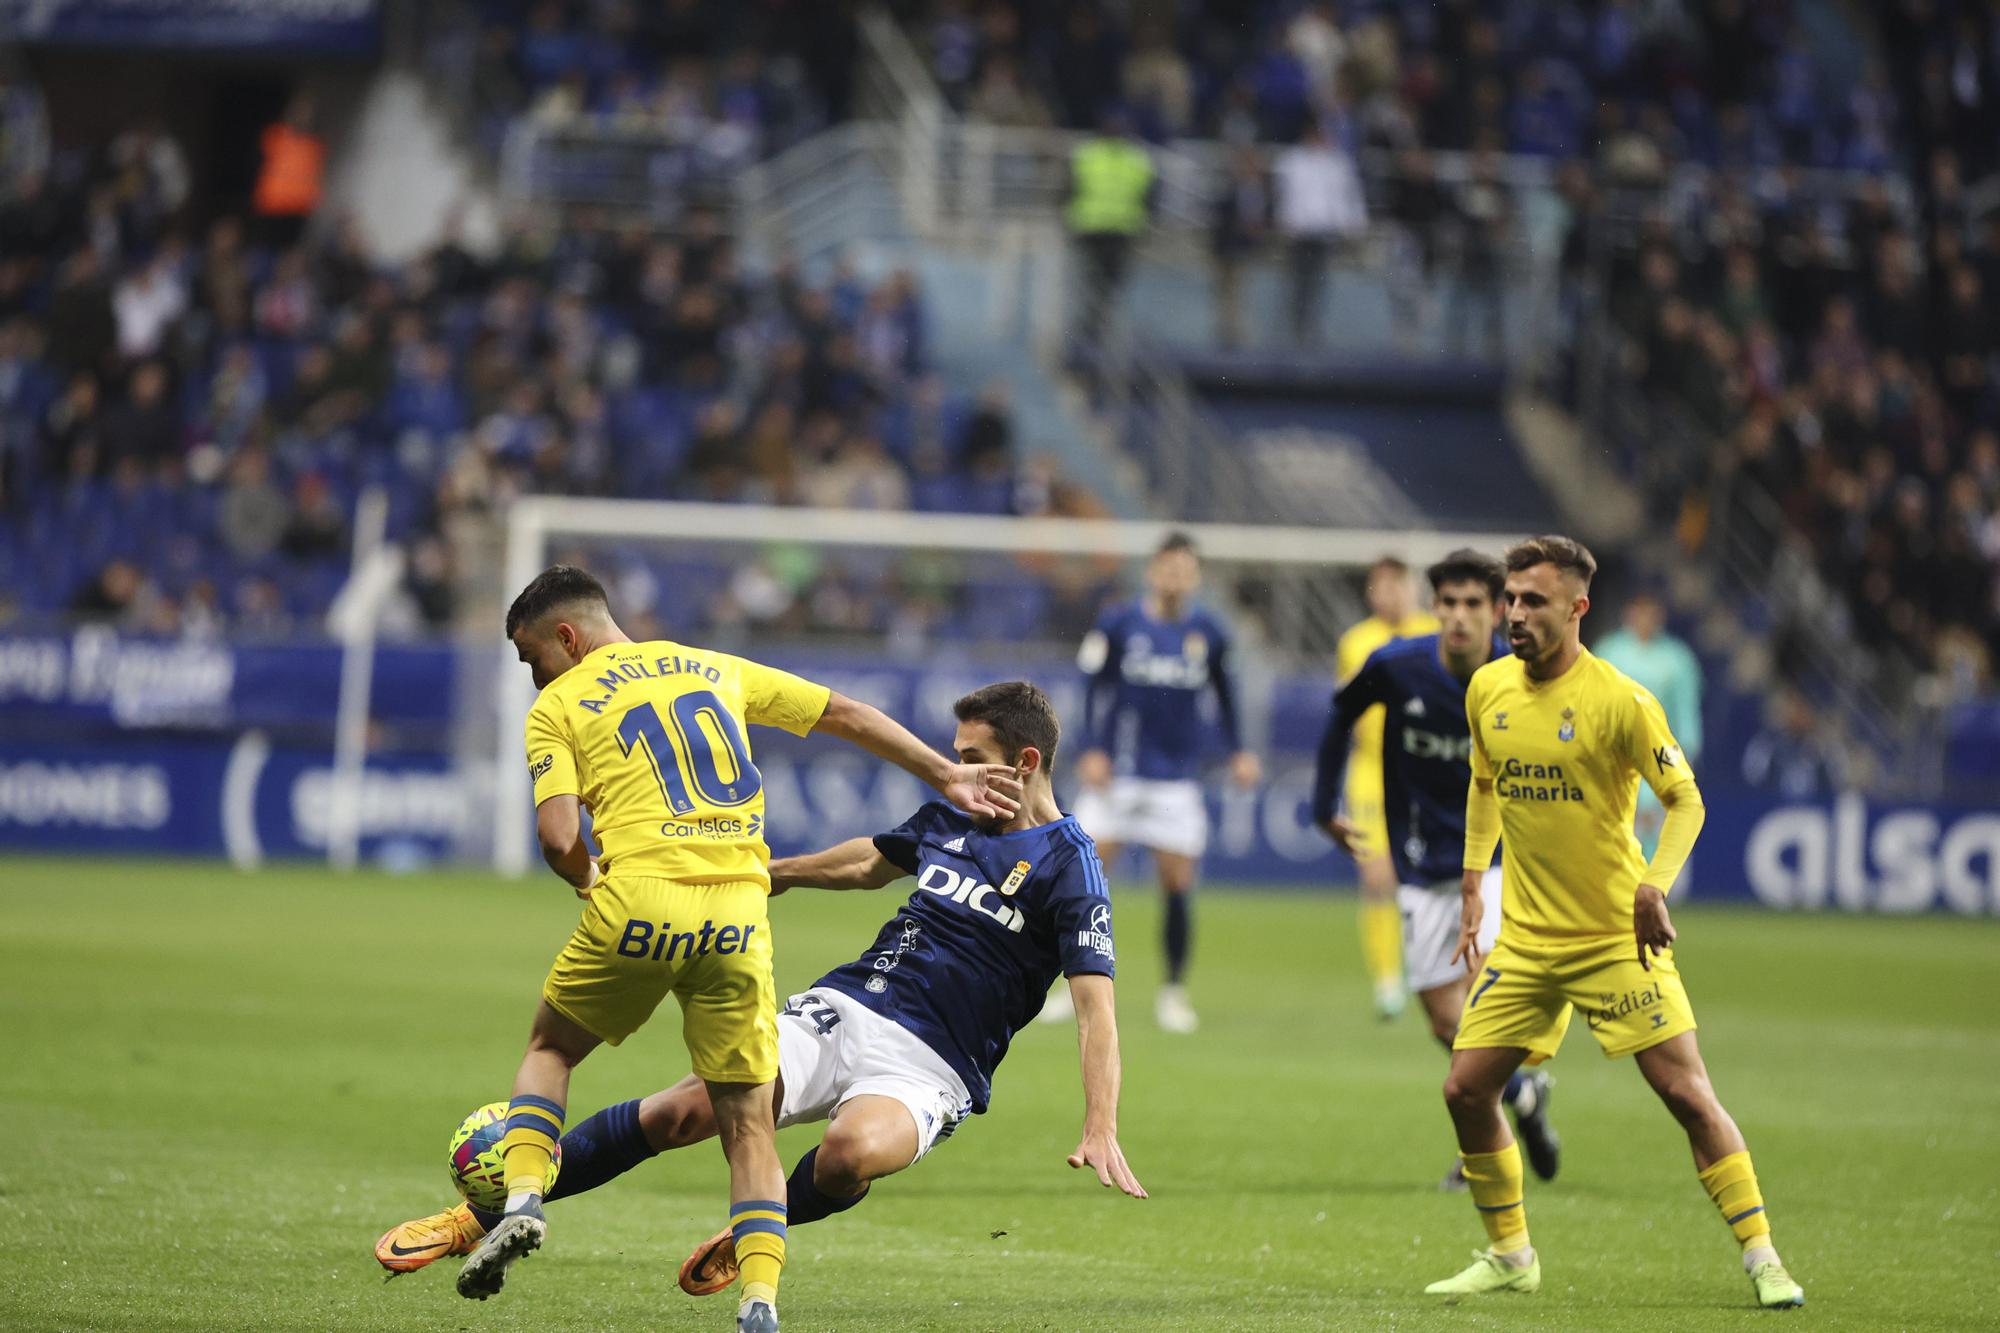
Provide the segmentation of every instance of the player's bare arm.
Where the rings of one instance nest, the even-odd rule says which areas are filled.
[[[1145,1198],[1149,1196],[1128,1165],[1117,1137],[1117,1108],[1121,1078],[1112,978],[1082,973],[1068,979],[1076,1014],[1085,1100],[1084,1135],[1067,1160],[1072,1169],[1093,1168],[1102,1186],[1115,1186],[1131,1197]]]
[[[834,691],[814,731],[846,740],[919,778],[968,814],[1010,817],[1017,811],[1023,786],[1011,765],[954,763],[930,748],[900,724],[872,706]]]
[[[1461,887],[1461,926],[1457,945],[1451,959],[1456,962],[1463,957],[1468,975],[1477,972],[1483,955],[1479,940],[1480,928],[1483,921],[1484,909],[1482,886],[1484,872],[1468,869],[1463,871]]]
[[[556,795],[540,803],[536,812],[537,837],[544,860],[556,874],[569,883],[579,897],[588,897],[599,873],[598,864],[592,856],[582,829],[581,802],[575,795]]]
[[[822,851],[801,856],[773,859],[769,867],[773,897],[795,887],[809,887],[837,891],[879,889],[906,874],[883,856],[869,837],[857,837]]]
[[[1639,962],[1650,971],[1652,957],[1662,954],[1675,943],[1677,933],[1669,918],[1664,892],[1650,885],[1640,884],[1635,892],[1634,907],[1634,928]]]

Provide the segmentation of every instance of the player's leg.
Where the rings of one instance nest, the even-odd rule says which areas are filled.
[[[788,1095],[781,1125],[828,1117],[831,1123],[821,1142],[799,1159],[786,1183],[791,1226],[813,1222],[853,1208],[865,1198],[873,1181],[909,1168],[952,1133],[970,1110],[970,1099],[960,1078],[938,1055],[906,1030],[838,994],[806,995],[789,1004],[780,1026],[785,1072],[801,1091]],[[726,1287],[737,1271],[734,1238],[725,1230],[700,1246],[681,1267],[680,1286],[691,1295],[706,1295]],[[808,1033],[800,1017],[814,1020]],[[812,1002],[798,1013],[799,1000]]]
[[[716,1135],[705,1086],[691,1075],[667,1090],[604,1108],[567,1129],[560,1142],[561,1171],[543,1198],[544,1205],[598,1188],[662,1152],[697,1144]],[[460,1202],[438,1213],[405,1222],[383,1234],[375,1246],[376,1257],[385,1269],[398,1274],[414,1271],[442,1258],[469,1254],[504,1215]]]
[[[1461,898],[1456,884],[1429,886],[1403,885],[1396,892],[1403,922],[1402,951],[1410,987],[1416,992],[1433,1036],[1450,1050],[1454,1045],[1473,982],[1462,962],[1454,961],[1461,919]],[[1551,1079],[1538,1068],[1518,1070],[1503,1089],[1502,1105],[1513,1116],[1520,1144],[1532,1170],[1541,1180],[1552,1180],[1560,1169],[1560,1140],[1550,1120]],[[1490,958],[1497,942],[1502,916],[1502,873],[1496,865],[1485,876],[1481,886],[1485,905],[1479,936],[1480,956]],[[1449,1191],[1463,1188],[1463,1170],[1456,1161],[1440,1185]]]
[[[1533,1291],[1539,1286],[1539,1261],[1528,1239],[1520,1150],[1502,1112],[1502,1100],[1511,1079],[1524,1062],[1545,1060],[1557,1053],[1572,1015],[1558,980],[1539,957],[1518,953],[1501,943],[1486,956],[1471,982],[1443,1092],[1457,1135],[1466,1182],[1490,1244],[1467,1269],[1426,1289],[1431,1294],[1457,1295],[1499,1291]]]
[[[1642,1074],[1687,1133],[1700,1180],[1740,1246],[1745,1270],[1750,1274],[1761,1305],[1775,1307],[1804,1304],[1804,1292],[1785,1270],[1772,1241],[1769,1218],[1744,1137],[1716,1095],[1699,1051],[1695,1032],[1689,1030],[1634,1055]]]
[[[730,1177],[730,1220],[742,1275],[739,1327],[752,1330],[777,1328],[776,1295],[787,1247],[784,1173],[776,1151],[776,1082],[780,1069],[778,1010],[771,970],[773,952],[767,911],[768,893],[760,884],[703,887],[682,920],[708,917],[715,930],[716,948],[683,969],[673,988],[683,1010],[683,1035],[694,1073],[704,1081]]]
[[[775,1147],[774,1084],[711,1083],[708,1091],[730,1176],[730,1226],[742,1282],[742,1305],[738,1320],[751,1317],[759,1305],[775,1309],[777,1286],[786,1256],[787,1224],[784,1171]]]
[[[1404,1008],[1406,988],[1400,944],[1401,923],[1395,900],[1396,876],[1393,864],[1386,855],[1370,851],[1356,859],[1359,900],[1358,922],[1364,965],[1370,980],[1377,1015],[1387,1021],[1400,1015]],[[1370,838],[1371,845],[1380,846],[1380,841]]]
[[[1502,1094],[1529,1051],[1521,1046],[1455,1049],[1443,1093],[1459,1142],[1461,1168],[1468,1188],[1490,1243],[1469,1268],[1426,1287],[1427,1294],[1464,1295],[1505,1291],[1532,1292],[1539,1287],[1540,1264],[1528,1237],[1520,1153],[1502,1111]]]
[[[1163,901],[1163,930],[1164,982],[1156,998],[1156,1022],[1169,1033],[1188,1034],[1198,1029],[1198,1017],[1187,994],[1185,979],[1192,948],[1192,898],[1200,864],[1196,856],[1155,848],[1154,855]]]
[[[1153,854],[1163,901],[1163,983],[1156,999],[1156,1020],[1164,1031],[1185,1035],[1198,1029],[1198,1019],[1187,994],[1186,978],[1192,948],[1193,896],[1207,839],[1207,811],[1202,787],[1195,781],[1133,781],[1138,803],[1132,818],[1137,840]]]
[[[538,1005],[526,1052],[516,1077],[501,1151],[506,1168],[507,1201],[503,1215],[486,1233],[468,1257],[456,1282],[460,1295],[483,1301],[499,1290],[512,1263],[539,1248],[547,1232],[541,1204],[553,1152],[563,1132],[563,1117],[571,1070],[601,1042],[598,1035],[557,1010],[546,996]]]

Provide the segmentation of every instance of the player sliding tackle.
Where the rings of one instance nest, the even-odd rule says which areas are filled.
[[[1312,803],[1314,819],[1345,851],[1363,861],[1385,846],[1399,887],[1392,907],[1400,907],[1402,975],[1422,1001],[1434,1035],[1449,1050],[1456,1036],[1470,983],[1455,954],[1460,917],[1459,881],[1463,862],[1465,795],[1470,778],[1465,700],[1467,683],[1478,669],[1505,651],[1494,636],[1504,572],[1499,560],[1461,548],[1428,569],[1440,633],[1395,640],[1373,651],[1338,690],[1321,744]],[[1538,1177],[1552,1180],[1559,1167],[1559,1141],[1548,1119],[1549,1079],[1540,1071],[1511,1078],[1504,1092]],[[1334,814],[1343,790],[1354,792],[1349,758],[1377,751],[1375,812],[1386,833],[1370,833],[1350,800],[1347,816]],[[1501,874],[1497,867],[1484,876],[1480,948],[1490,948],[1500,927]],[[1457,1162],[1441,1184],[1448,1191],[1467,1188]],[[1364,741],[1361,726],[1372,716],[1376,726]]]
[[[1055,713],[1043,691],[1023,681],[988,686],[956,701],[956,752],[967,766],[1005,765],[1021,779],[1021,804],[1015,812],[970,817],[943,803],[929,803],[892,831],[769,865],[773,894],[795,887],[874,889],[913,874],[918,887],[860,958],[828,973],[777,1014],[777,1124],[831,1121],[822,1142],[799,1160],[787,1182],[782,1208],[793,1227],[858,1205],[874,1181],[916,1164],[969,1114],[986,1111],[992,1078],[1015,1033],[1033,1019],[1056,976],[1067,975],[1078,1027],[1084,1098],[1084,1132],[1067,1162],[1134,1197],[1146,1197],[1118,1143],[1119,1051],[1113,999],[1114,955],[1110,906],[1102,866],[1089,839],[1056,805],[1049,777],[1060,734]],[[719,1132],[710,1088],[697,1076],[664,1091],[600,1111],[562,1136],[562,1169],[549,1200],[594,1189],[660,1152],[701,1142]],[[379,1262],[398,1273],[471,1250],[500,1219],[462,1205],[391,1229],[375,1248]],[[732,1283],[746,1254],[740,1235],[726,1228],[697,1248],[681,1268],[681,1286],[700,1296]]]
[[[1805,1296],[1773,1249],[1768,1215],[1743,1137],[1715,1095],[1696,1043],[1696,1024],[1671,952],[1676,936],[1664,902],[1703,824],[1703,806],[1693,778],[1653,696],[1580,645],[1580,629],[1596,561],[1579,543],[1547,535],[1521,543],[1507,553],[1508,640],[1513,654],[1474,673],[1464,701],[1473,745],[1465,827],[1462,916],[1456,953],[1473,977],[1443,1093],[1457,1132],[1465,1177],[1491,1243],[1469,1268],[1426,1289],[1436,1295],[1537,1290],[1541,1268],[1527,1231],[1520,1153],[1499,1110],[1502,1091],[1524,1061],[1539,1063],[1555,1055],[1577,1006],[1607,1056],[1633,1054],[1641,1072],[1688,1134],[1700,1180],[1736,1238],[1761,1306],[1801,1306]],[[1657,851],[1647,865],[1632,831],[1637,788],[1643,777],[1667,811]],[[1503,832],[1506,909],[1497,941],[1486,954],[1482,882]]]
[[[513,1089],[504,1141],[507,1207],[472,1251],[457,1280],[460,1294],[482,1300],[501,1289],[509,1265],[540,1246],[547,1230],[540,1205],[552,1153],[563,1132],[570,1071],[602,1042],[619,1043],[642,1025],[670,991],[683,1009],[683,1036],[730,1169],[730,1197],[744,1284],[737,1326],[746,1333],[776,1333],[776,1288],[785,1256],[784,1174],[775,1150],[773,1084],[779,1069],[761,781],[744,734],[746,722],[838,736],[908,770],[966,809],[1001,820],[1015,816],[1020,783],[1009,766],[947,761],[879,711],[800,678],[739,658],[667,642],[633,643],[612,618],[602,586],[583,569],[555,565],[530,582],[508,611],[506,631],[541,692],[526,721],[527,750],[543,857],[585,902],[579,923],[547,977]],[[586,805],[603,855],[594,860],[581,827]]]

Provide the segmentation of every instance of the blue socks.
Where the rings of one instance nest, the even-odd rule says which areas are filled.
[[[1181,982],[1191,948],[1191,894],[1187,893],[1166,893],[1164,938],[1166,959],[1166,977],[1168,984],[1177,985]]]
[[[837,1198],[823,1193],[813,1181],[817,1150],[816,1145],[800,1159],[787,1180],[787,1211],[789,1224],[798,1225],[818,1220],[853,1207],[866,1197],[867,1191],[849,1198]]]
[[[557,1179],[544,1198],[544,1203],[587,1192],[616,1178],[659,1153],[647,1143],[639,1123],[639,1099],[603,1108],[567,1131],[562,1137],[560,1167]],[[852,1208],[866,1197],[867,1192],[845,1199],[824,1194],[813,1181],[817,1150],[815,1146],[800,1159],[787,1180],[786,1212],[790,1226],[811,1222]],[[472,1215],[489,1231],[502,1215],[473,1206]]]

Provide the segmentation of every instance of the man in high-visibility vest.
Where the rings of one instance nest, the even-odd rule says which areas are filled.
[[[1067,227],[1076,240],[1083,263],[1078,336],[1087,346],[1096,342],[1123,285],[1132,245],[1147,228],[1157,174],[1143,144],[1131,133],[1124,114],[1114,109],[1103,113],[1097,133],[1079,143],[1071,153],[1070,190],[1065,212]]]

